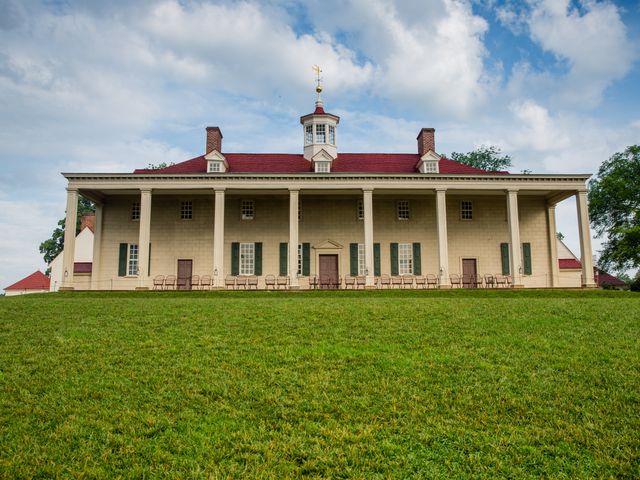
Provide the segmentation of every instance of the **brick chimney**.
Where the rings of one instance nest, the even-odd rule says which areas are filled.
[[[221,152],[222,140],[223,136],[219,127],[206,127],[206,147],[205,154],[207,154],[214,150]]]
[[[422,128],[417,137],[418,147],[418,153],[421,157],[431,149],[435,154],[435,128]]]
[[[80,231],[81,231],[88,227],[93,233],[95,230],[95,213],[88,213],[90,214],[85,214],[81,216],[80,221]]]

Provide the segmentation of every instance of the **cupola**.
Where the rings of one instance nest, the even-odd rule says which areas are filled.
[[[304,158],[313,163],[314,171],[322,173],[330,172],[332,161],[337,158],[337,126],[340,120],[338,116],[325,112],[321,96],[322,88],[320,74],[321,70],[317,65],[314,69],[317,75],[317,84],[316,88],[317,98],[315,104],[315,109],[313,113],[301,117],[299,122],[303,125],[304,151]]]

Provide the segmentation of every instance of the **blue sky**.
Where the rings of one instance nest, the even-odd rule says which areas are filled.
[[[516,172],[527,169],[537,173],[594,173],[608,156],[640,141],[640,1],[551,0],[511,1],[388,0],[230,1],[61,1],[0,0],[0,230],[0,288],[39,268],[45,269],[37,245],[49,236],[65,209],[65,183],[60,171],[121,172],[159,162],[177,162],[203,153],[205,125],[221,126],[225,152],[301,152],[303,139],[297,118],[313,109],[313,63],[323,67],[325,107],[340,116],[339,152],[416,152],[416,135],[421,127],[435,127],[437,152],[469,151],[483,144],[494,144],[513,157]],[[558,207],[558,228],[566,235],[569,246],[578,254],[576,207],[569,199]]]

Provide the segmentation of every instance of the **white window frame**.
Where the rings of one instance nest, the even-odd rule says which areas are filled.
[[[357,200],[356,213],[357,220],[364,220],[364,201],[361,199]]]
[[[330,162],[326,161],[318,161],[320,162],[315,162],[315,172],[318,173],[330,173]]]
[[[255,200],[244,199],[246,200],[241,200],[240,211],[242,221],[243,220],[253,220],[255,217]]]
[[[316,143],[326,143],[327,135],[326,129],[326,125],[324,124],[316,124],[316,133],[315,131],[316,137]]]
[[[366,253],[365,244],[358,244],[358,276],[362,276],[366,275]]]
[[[138,221],[140,220],[140,216],[141,206],[140,202],[134,202],[132,203],[131,214],[131,220],[134,221]]]
[[[428,161],[424,163],[424,172],[427,173],[438,173],[438,166],[436,162]]]
[[[219,173],[223,171],[221,162],[215,161],[216,162],[210,161],[208,164],[208,173]]]
[[[302,244],[298,244],[298,252],[297,263],[298,267],[297,268],[297,272],[298,276],[301,276],[302,274],[303,261],[302,254],[302,248],[303,248]]]
[[[396,206],[396,214],[397,220],[404,221],[408,221],[410,218],[410,204],[408,200],[398,200]]]
[[[239,243],[239,275],[254,275],[255,269],[255,243]]]
[[[192,220],[193,218],[193,202],[189,200],[190,201],[181,201],[180,208],[180,219],[183,220]]]
[[[335,126],[331,125],[329,125],[328,128],[328,136],[329,144],[334,145],[335,145]]]
[[[413,243],[398,243],[398,271],[399,275],[413,275]]]
[[[313,143],[313,125],[306,125],[305,128],[305,145],[309,145]]]
[[[139,266],[139,248],[138,244],[129,244],[127,251],[127,276],[138,276]]]
[[[464,221],[468,221],[473,220],[473,202],[468,200],[462,200],[460,203],[460,220]]]

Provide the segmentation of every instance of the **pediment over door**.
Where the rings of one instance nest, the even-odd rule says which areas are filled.
[[[343,247],[342,245],[337,242],[333,241],[334,240],[327,239],[313,246],[314,250],[329,250],[342,249]]]

